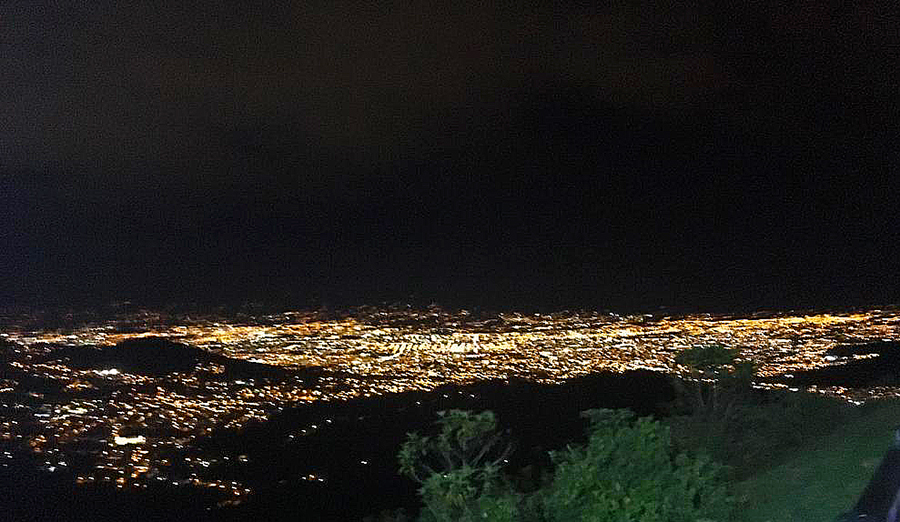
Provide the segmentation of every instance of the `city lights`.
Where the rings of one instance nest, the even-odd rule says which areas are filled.
[[[490,380],[526,379],[551,384],[595,372],[645,369],[682,374],[674,356],[688,347],[714,343],[739,348],[741,359],[756,362],[762,379],[878,356],[872,353],[840,357],[825,352],[838,345],[900,340],[900,310],[878,310],[841,314],[759,314],[751,317],[696,315],[677,317],[623,316],[596,313],[524,314],[511,313],[482,316],[433,308],[424,311],[367,308],[340,315],[317,312],[292,312],[241,319],[215,316],[178,317],[146,312],[60,329],[35,328],[35,317],[2,317],[7,361],[12,373],[0,382],[0,440],[19,445],[42,457],[46,471],[68,470],[72,455],[91,458],[91,468],[77,470],[78,483],[108,482],[124,488],[163,483],[214,488],[238,498],[251,492],[244,484],[224,479],[222,466],[247,464],[247,456],[201,451],[198,442],[221,431],[241,429],[289,406],[319,401],[332,401]],[[131,338],[158,337],[196,348],[218,359],[199,360],[191,370],[154,375],[129,372],[123,367],[84,368],[65,350],[108,348]],[[859,402],[874,397],[900,395],[900,390],[884,387],[865,389],[818,386],[809,389]],[[281,373],[233,374],[235,362]],[[321,425],[300,426],[288,439],[314,433]],[[305,480],[320,482],[326,479],[310,471]],[[789,385],[769,383],[765,386],[797,389]]]

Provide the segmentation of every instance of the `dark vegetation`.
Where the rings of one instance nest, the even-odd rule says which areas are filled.
[[[440,413],[438,422],[439,432],[431,437],[410,434],[399,454],[401,472],[419,482],[423,506],[419,520],[439,522],[488,520],[497,521],[560,521],[582,520],[599,521],[686,522],[698,520],[723,520],[729,515],[731,500],[725,486],[723,468],[703,457],[697,458],[677,451],[671,443],[668,429],[649,417],[638,418],[628,410],[593,409],[581,415],[589,420],[588,441],[584,444],[569,444],[563,449],[549,452],[555,469],[543,479],[540,487],[527,492],[517,488],[514,482],[501,476],[508,450],[497,451],[501,435],[495,428],[495,420],[491,412],[475,413],[455,410]],[[404,519],[404,513],[386,513],[381,519]]]
[[[676,395],[662,411],[665,424],[650,417],[639,417],[628,410],[590,409],[581,414],[589,420],[587,443],[578,441],[549,452],[550,462],[538,463],[540,479],[525,486],[515,471],[504,470],[508,461],[487,458],[497,439],[492,412],[441,412],[436,436],[409,435],[399,454],[401,472],[418,480],[422,506],[417,521],[522,520],[539,522],[571,520],[630,521],[731,520],[749,499],[734,497],[735,485],[778,465],[812,437],[821,437],[841,425],[853,423],[863,413],[846,403],[806,393],[760,392],[751,386],[756,371],[751,362],[738,360],[738,351],[719,346],[701,346],[681,352],[676,361],[689,369],[690,379],[671,379]],[[427,462],[461,450],[476,459],[444,458],[444,466],[428,467]],[[393,511],[368,520],[398,521],[411,519],[406,511]],[[894,495],[879,483],[865,490]]]
[[[452,410],[492,411],[504,431],[511,436],[503,441],[514,443],[505,472],[515,474],[515,480],[525,488],[536,487],[541,477],[541,471],[550,465],[549,451],[584,436],[584,427],[579,412],[600,404],[615,408],[631,407],[645,415],[658,411],[675,396],[666,376],[655,372],[641,371],[623,375],[599,374],[576,379],[557,386],[544,385],[522,380],[477,383],[466,387],[448,386],[429,392],[413,392],[333,403],[317,403],[283,412],[267,422],[233,433],[224,433],[207,440],[207,449],[248,455],[247,462],[236,469],[237,477],[260,492],[251,502],[232,511],[246,517],[261,516],[273,520],[292,520],[284,514],[302,511],[303,520],[360,520],[367,515],[397,508],[414,514],[419,508],[415,481],[398,475],[397,453],[410,432],[427,430],[434,422],[439,411]],[[310,473],[326,478],[324,483],[303,480]]]

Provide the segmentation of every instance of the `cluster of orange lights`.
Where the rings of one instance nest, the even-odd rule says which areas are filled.
[[[463,384],[486,380],[521,378],[551,383],[594,372],[645,369],[677,373],[685,371],[675,363],[675,355],[688,347],[713,343],[739,348],[742,359],[755,361],[763,378],[844,363],[824,352],[838,345],[900,340],[900,310],[891,309],[842,314],[775,314],[745,317],[698,315],[679,317],[625,316],[577,313],[545,315],[504,314],[476,318],[465,312],[390,310],[371,310],[337,318],[291,312],[235,322],[223,317],[183,320],[154,316],[144,322],[134,316],[54,331],[5,325],[2,336],[21,348],[11,363],[16,370],[60,384],[63,392],[52,395],[26,390],[23,383],[5,378],[0,394],[9,410],[17,404],[31,413],[30,421],[2,419],[0,439],[19,440],[46,459],[48,468],[58,469],[72,444],[90,442],[98,460],[94,471],[79,476],[80,482],[111,481],[122,487],[145,487],[151,481],[216,487],[239,497],[250,492],[244,485],[213,476],[217,464],[231,457],[219,454],[189,461],[176,477],[168,461],[219,429],[239,429],[251,422],[264,421],[274,410],[301,403],[434,388],[448,383]],[[251,361],[297,372],[297,379],[228,378],[222,364],[200,364],[191,372],[157,376],[135,375],[116,368],[74,369],[63,359],[53,360],[53,352],[63,346],[110,346],[132,337],[163,337],[233,359]],[[885,388],[861,390],[821,387],[814,390],[858,401],[873,397],[900,395],[900,390]],[[310,366],[320,370],[319,378],[310,382],[299,377]],[[30,432],[21,426],[31,421]]]

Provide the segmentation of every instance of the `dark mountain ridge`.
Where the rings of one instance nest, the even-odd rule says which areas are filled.
[[[224,367],[224,372],[220,374],[223,379],[242,378],[258,378],[280,380],[297,375],[297,371],[286,370],[275,366],[232,358],[219,354],[159,337],[142,337],[125,340],[113,346],[101,347],[63,347],[53,350],[46,355],[48,361],[62,361],[67,365],[76,369],[91,369],[104,370],[115,369],[121,372],[152,376],[160,376],[175,372],[189,373],[202,364],[216,364]],[[313,375],[314,370],[301,373]]]

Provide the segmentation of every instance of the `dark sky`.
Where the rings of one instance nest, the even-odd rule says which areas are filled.
[[[889,3],[805,1],[770,7],[754,3],[671,8],[630,2],[501,7],[502,2],[443,3],[235,2],[138,2],[98,0],[0,3],[0,300],[9,303],[76,303],[110,299],[231,301],[274,300],[298,306],[408,300],[469,307],[654,309],[660,306],[707,309],[898,303],[900,224],[896,209],[900,163],[900,24]]]

